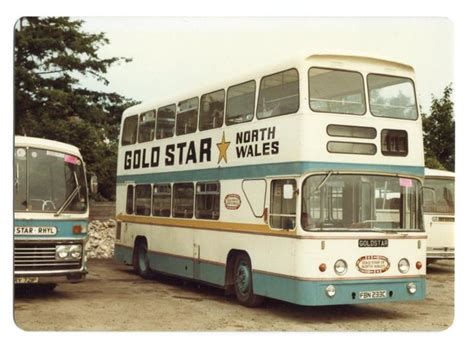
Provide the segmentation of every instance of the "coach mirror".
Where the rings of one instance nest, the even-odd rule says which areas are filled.
[[[97,176],[95,174],[91,174],[90,179],[90,187],[91,193],[95,193],[94,194],[98,192],[98,183]]]
[[[283,198],[286,200],[292,200],[294,197],[294,188],[292,184],[284,184],[283,187]]]

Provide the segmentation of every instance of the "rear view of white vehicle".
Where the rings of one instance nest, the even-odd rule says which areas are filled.
[[[428,236],[427,247],[427,259],[433,261],[440,259],[454,259],[455,251],[454,237],[455,211],[455,174],[451,172],[425,168],[424,213],[424,222],[426,231]]]

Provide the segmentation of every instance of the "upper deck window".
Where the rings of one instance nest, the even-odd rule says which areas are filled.
[[[138,142],[140,143],[150,141],[154,139],[155,126],[156,116],[155,109],[147,112],[140,114],[139,122],[138,137]]]
[[[200,113],[199,118],[199,130],[204,130],[218,128],[222,126],[223,122],[225,93],[224,89],[218,91],[206,94],[201,97]]]
[[[124,121],[122,136],[122,140],[121,144],[124,145],[128,145],[135,144],[137,139],[137,129],[138,115],[134,115],[134,116],[127,117]]]
[[[178,107],[177,113],[176,128],[176,135],[181,135],[195,132],[197,128],[198,111],[199,97],[189,99],[179,102]]]
[[[366,111],[366,105],[363,78],[361,74],[356,72],[318,68],[309,68],[309,101],[311,110],[318,112],[322,112],[348,114],[363,115]]]
[[[161,139],[171,137],[174,135],[175,122],[176,114],[176,105],[172,104],[158,109],[156,128],[156,138]]]
[[[227,93],[226,116],[226,125],[232,125],[247,122],[252,120],[254,115],[256,86],[256,82],[254,80],[237,85],[228,88]]]
[[[370,108],[371,112],[374,116],[413,120],[417,120],[418,116],[416,104],[415,91],[413,81],[407,78],[372,74],[368,74],[368,81]]]
[[[285,71],[264,77],[261,79],[260,87],[257,110],[257,118],[261,119],[276,116],[294,113],[299,109],[299,82],[298,71],[295,69],[290,69]]]

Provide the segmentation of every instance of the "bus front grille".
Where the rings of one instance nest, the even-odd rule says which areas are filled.
[[[66,270],[80,269],[81,267],[82,259],[65,261],[61,260],[57,260],[55,256],[56,244],[47,244],[15,243],[14,258],[15,271],[33,271]]]

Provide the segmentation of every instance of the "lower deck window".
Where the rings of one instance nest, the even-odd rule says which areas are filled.
[[[169,217],[171,212],[171,184],[158,184],[153,186],[153,206],[152,213],[154,216]]]
[[[220,200],[220,188],[219,183],[213,182],[208,183],[197,183],[196,188],[196,218],[201,219],[219,220]]]
[[[301,223],[304,229],[309,231],[326,230],[362,229],[367,230],[420,230],[422,218],[421,211],[420,183],[413,179],[388,176],[366,175],[329,175],[314,175],[307,178],[303,184],[302,207]]]
[[[194,183],[181,183],[179,184],[174,184],[173,189],[173,217],[184,218],[193,218],[194,202]]]
[[[291,185],[293,192],[296,192],[296,181],[291,179],[288,180],[273,180],[271,186],[270,220],[270,227],[278,229],[294,229],[296,221],[296,194],[290,199],[284,198],[284,185]]]
[[[128,185],[127,188],[126,207],[126,213],[129,214],[133,214],[134,212],[134,186],[132,185]]]
[[[147,216],[150,215],[151,211],[151,185],[136,185],[135,190],[135,211],[136,215],[143,215]]]

